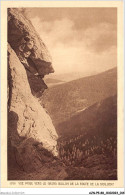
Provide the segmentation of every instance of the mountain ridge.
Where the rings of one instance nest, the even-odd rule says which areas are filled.
[[[89,74],[90,73],[86,74],[83,72],[82,74],[81,72],[75,73],[74,72],[72,73],[58,74],[57,75],[51,74],[50,76],[46,76],[44,80],[45,80],[46,83],[48,83],[47,80],[49,79],[58,80],[60,79],[61,81],[66,83],[78,80],[78,79],[87,78],[92,76],[96,76],[103,73],[112,71],[116,69],[118,67],[113,67],[113,68],[100,72],[93,73]],[[72,76],[72,74],[74,78],[71,78],[70,77],[73,77]],[[68,77],[69,75],[69,77],[70,78],[66,78]]]
[[[82,78],[68,82],[48,88],[40,99],[41,103],[46,109],[49,113],[53,121],[54,125],[55,125],[64,120],[71,117],[73,113],[77,112],[77,111],[85,108],[108,97],[116,94],[117,90],[117,67],[112,69],[96,75]]]

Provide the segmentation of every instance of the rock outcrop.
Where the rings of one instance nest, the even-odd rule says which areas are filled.
[[[36,93],[42,94],[46,86],[42,78],[47,74],[54,72],[51,63],[51,58],[46,47],[36,32],[34,28],[30,22],[20,13],[18,9],[9,9],[8,12],[8,74],[8,163],[9,179],[13,179],[13,178],[13,174],[11,173],[10,169],[16,167],[25,172],[31,172],[41,170],[43,166],[45,171],[45,164],[52,163],[58,154],[56,149],[57,141],[58,136],[50,118],[48,114],[40,104],[37,98],[32,95],[38,94]],[[62,174],[63,170],[61,167],[61,174],[54,172],[57,178],[63,178],[65,174]],[[16,176],[14,179],[21,179],[15,174]],[[44,173],[44,179],[48,177],[45,177],[46,173]],[[42,179],[42,173],[41,176]]]
[[[54,71],[52,65],[52,60],[50,55],[45,45],[35,30],[32,24],[24,15],[19,12],[19,9],[8,9],[8,41],[12,48],[16,53],[20,61],[24,66],[26,69],[28,78],[32,93],[35,94],[39,94],[43,92],[47,87],[43,80],[42,79],[46,74],[53,73]]]

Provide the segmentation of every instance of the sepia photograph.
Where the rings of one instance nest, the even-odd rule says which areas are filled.
[[[8,180],[117,180],[117,101],[117,8],[81,7],[34,8],[19,7],[21,8],[7,8],[7,34],[8,48],[7,61],[8,65],[7,70],[7,78],[8,82],[7,87],[7,108],[8,112],[7,117],[7,141],[7,174]]]

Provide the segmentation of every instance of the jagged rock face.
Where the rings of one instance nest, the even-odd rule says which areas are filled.
[[[10,8],[12,9],[8,9],[8,41],[12,48],[16,53],[21,62],[24,66],[27,72],[27,74],[32,93],[41,94],[47,87],[43,80],[42,79],[46,74],[53,73],[54,71],[52,65],[52,60],[47,48],[35,30],[32,24],[26,17],[21,14],[18,9],[14,8]]]
[[[29,20],[24,17],[19,11],[18,9],[9,9],[8,14],[8,77],[8,165],[12,167],[18,165],[18,168],[23,171],[33,171],[38,170],[46,163],[52,162],[58,154],[56,149],[57,141],[58,136],[54,127],[52,123],[51,119],[45,110],[40,104],[37,98],[32,95],[38,92],[42,94],[45,88],[47,87],[42,79],[44,75],[53,72],[53,69],[51,63],[51,58],[46,47],[36,32]]]
[[[25,170],[33,170],[34,167],[39,167],[38,164],[42,165],[41,164],[42,158],[38,151],[39,146],[40,147],[50,152],[50,154],[57,155],[56,144],[57,146],[57,134],[51,120],[49,116],[43,108],[39,103],[37,99],[31,93],[30,87],[28,82],[26,73],[25,69],[19,60],[16,54],[9,45],[8,48],[8,63],[9,69],[8,82],[9,88],[8,107],[9,111],[8,112],[8,132],[10,147],[13,147],[16,152],[15,153],[18,164]]]

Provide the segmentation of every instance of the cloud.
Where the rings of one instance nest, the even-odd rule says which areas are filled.
[[[108,49],[113,46],[117,46],[117,36],[116,29],[114,29],[114,25],[109,23],[101,23],[92,28],[88,28],[85,32],[84,39],[85,37],[86,42],[90,49],[95,50],[95,52],[99,52],[99,53],[104,51]]]
[[[52,56],[53,60],[53,65],[56,73],[60,73],[77,71],[90,72],[97,71],[97,72],[106,70],[116,66],[116,60],[117,62],[116,55],[117,57],[116,50],[116,30],[113,25],[113,24],[105,22],[98,23],[85,29],[83,28],[79,29],[75,28],[75,22],[71,19],[63,17],[63,18],[51,21],[47,21],[43,18],[37,17],[31,18],[31,20],[34,26],[47,46]]]

